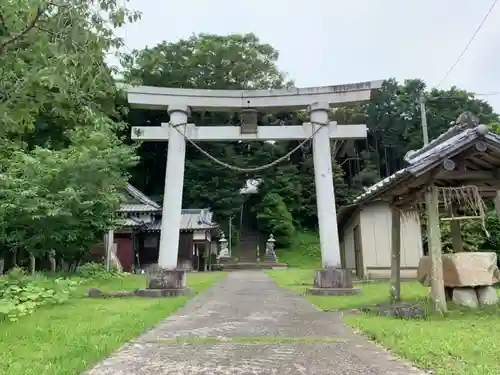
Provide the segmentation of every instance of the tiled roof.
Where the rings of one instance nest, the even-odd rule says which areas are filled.
[[[120,212],[126,216],[122,221],[124,226],[131,227],[138,227],[143,226],[150,231],[161,231],[161,218],[157,218],[152,222],[146,223],[132,214],[137,213],[156,213],[161,214],[161,206],[154,202],[133,186],[129,184],[126,189],[129,201],[121,205]],[[217,224],[212,219],[214,214],[208,209],[183,209],[181,212],[181,217],[180,230],[186,231],[216,228]]]
[[[436,146],[440,143],[455,136],[460,133],[463,129],[461,126],[455,125],[439,136],[430,142],[425,146],[417,150],[411,150],[407,152],[404,158],[405,162],[411,163],[412,159],[416,158],[422,154],[430,149],[434,148]]]
[[[125,190],[128,197],[127,201],[120,206],[120,212],[124,212],[128,213],[133,212],[156,212],[162,209],[161,208],[160,205],[150,199],[136,188],[130,184],[128,184]]]
[[[401,182],[408,177],[418,175],[419,172],[431,166],[438,161],[442,160],[450,155],[450,154],[484,134],[482,131],[484,124],[478,127],[462,130],[457,133],[457,128],[454,129],[455,134],[451,136],[450,130],[434,140],[427,146],[411,154],[407,159],[409,166],[380,181],[369,188],[362,194],[353,200],[353,204],[357,204],[372,198],[391,187]],[[494,142],[500,144],[500,137],[492,132],[487,132],[484,137]],[[433,147],[429,147],[432,143]]]
[[[143,225],[144,223],[139,219],[131,216],[123,219],[122,224],[125,227],[137,227]]]
[[[466,111],[461,114],[455,122],[453,126],[423,147],[418,150],[411,150],[405,155],[404,160],[411,164],[415,158],[419,158],[422,154],[427,153],[428,150],[433,149],[441,143],[453,138],[461,133],[465,130],[470,129],[474,129],[478,125],[477,118],[470,112]]]
[[[130,213],[135,212],[140,213],[155,212],[160,210],[159,208],[155,208],[148,205],[143,204],[129,203],[125,203],[120,206],[120,210],[118,211],[125,213]]]
[[[212,221],[213,213],[208,209],[183,209],[181,212],[181,217],[180,230],[184,231],[209,229],[217,227],[216,223]],[[156,220],[152,223],[146,225],[146,229],[150,231],[161,231],[161,218]]]
[[[462,128],[455,127],[434,140],[427,146],[413,153],[407,157],[408,166],[385,178],[377,183],[366,189],[364,193],[355,198],[352,204],[341,207],[338,212],[339,231],[361,204],[371,201],[376,201],[384,192],[397,186],[404,186],[410,179],[418,177],[431,169],[448,157],[452,157],[461,149],[471,144],[481,136],[486,140],[494,144],[500,149],[500,136],[494,133],[485,131],[485,126],[481,125],[474,128]]]

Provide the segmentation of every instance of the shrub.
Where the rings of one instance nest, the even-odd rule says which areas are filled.
[[[12,321],[17,321],[20,317],[31,314],[40,306],[50,304],[60,304],[66,301],[69,297],[70,292],[73,290],[77,283],[71,280],[60,278],[54,280],[50,280],[39,276],[35,278],[29,276],[20,268],[14,268],[5,276],[0,278],[0,319],[6,318]]]
[[[115,268],[110,268],[110,272],[106,271],[106,268],[104,264],[100,263],[93,262],[89,262],[84,264],[79,267],[77,272],[81,277],[89,279],[99,279],[104,280],[123,277],[123,273]]]

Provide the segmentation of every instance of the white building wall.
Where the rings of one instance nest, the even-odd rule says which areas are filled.
[[[360,226],[363,254],[363,266],[368,273],[372,273],[377,270],[381,271],[378,276],[385,277],[390,274],[391,261],[392,225],[392,216],[389,204],[381,202],[376,202],[363,207],[352,219],[346,226],[341,234],[341,238],[344,243],[346,264],[346,268],[355,269],[354,242],[353,231],[358,222]],[[423,254],[423,250],[419,217],[416,215],[403,214],[401,220],[401,268],[417,268],[420,259]],[[402,271],[402,277],[413,277],[413,272],[408,272]]]
[[[355,213],[355,216],[348,224],[344,229],[343,233],[341,235],[341,241],[343,242],[343,246],[344,254],[342,254],[345,259],[345,267],[348,269],[355,269],[355,261],[354,240],[354,236],[353,231],[355,226],[359,224],[359,213]]]
[[[362,208],[360,212],[360,222],[363,251],[363,259],[365,268],[378,267],[390,267],[391,259],[391,220],[390,211],[387,204],[380,204],[376,203]]]

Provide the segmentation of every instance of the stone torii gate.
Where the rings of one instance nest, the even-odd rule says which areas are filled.
[[[171,121],[158,127],[142,126],[132,128],[132,140],[169,142],[168,148],[158,264],[158,273],[148,280],[148,288],[174,290],[174,294],[181,294],[186,288],[185,271],[177,269],[178,250],[185,163],[186,139],[196,142],[209,141],[292,140],[303,140],[313,137],[313,156],[322,264],[329,272],[317,275],[315,282],[317,288],[338,288],[342,286],[337,282],[324,282],[332,278],[332,269],[340,269],[341,264],[332,169],[330,139],[359,139],[366,138],[366,125],[339,125],[335,122],[328,122],[328,112],[331,106],[370,101],[372,91],[381,87],[381,81],[372,81],[345,85],[273,90],[205,90],[165,88],[142,86],[128,88],[128,101],[133,107],[160,110],[167,110]],[[267,112],[286,109],[290,110],[309,109],[311,122],[296,126],[255,126],[250,128],[242,126],[206,126],[200,127],[187,123],[190,110],[257,112],[259,110]],[[337,281],[345,277],[333,276]]]

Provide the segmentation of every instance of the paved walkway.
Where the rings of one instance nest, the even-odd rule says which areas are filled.
[[[233,273],[206,292],[189,301],[187,305],[153,329],[128,344],[85,374],[90,375],[199,375],[263,375],[267,374],[286,375],[348,375],[352,374],[367,375],[407,375],[423,373],[392,357],[386,351],[354,334],[342,322],[339,314],[320,312],[303,298],[279,287],[261,271],[239,271]]]

